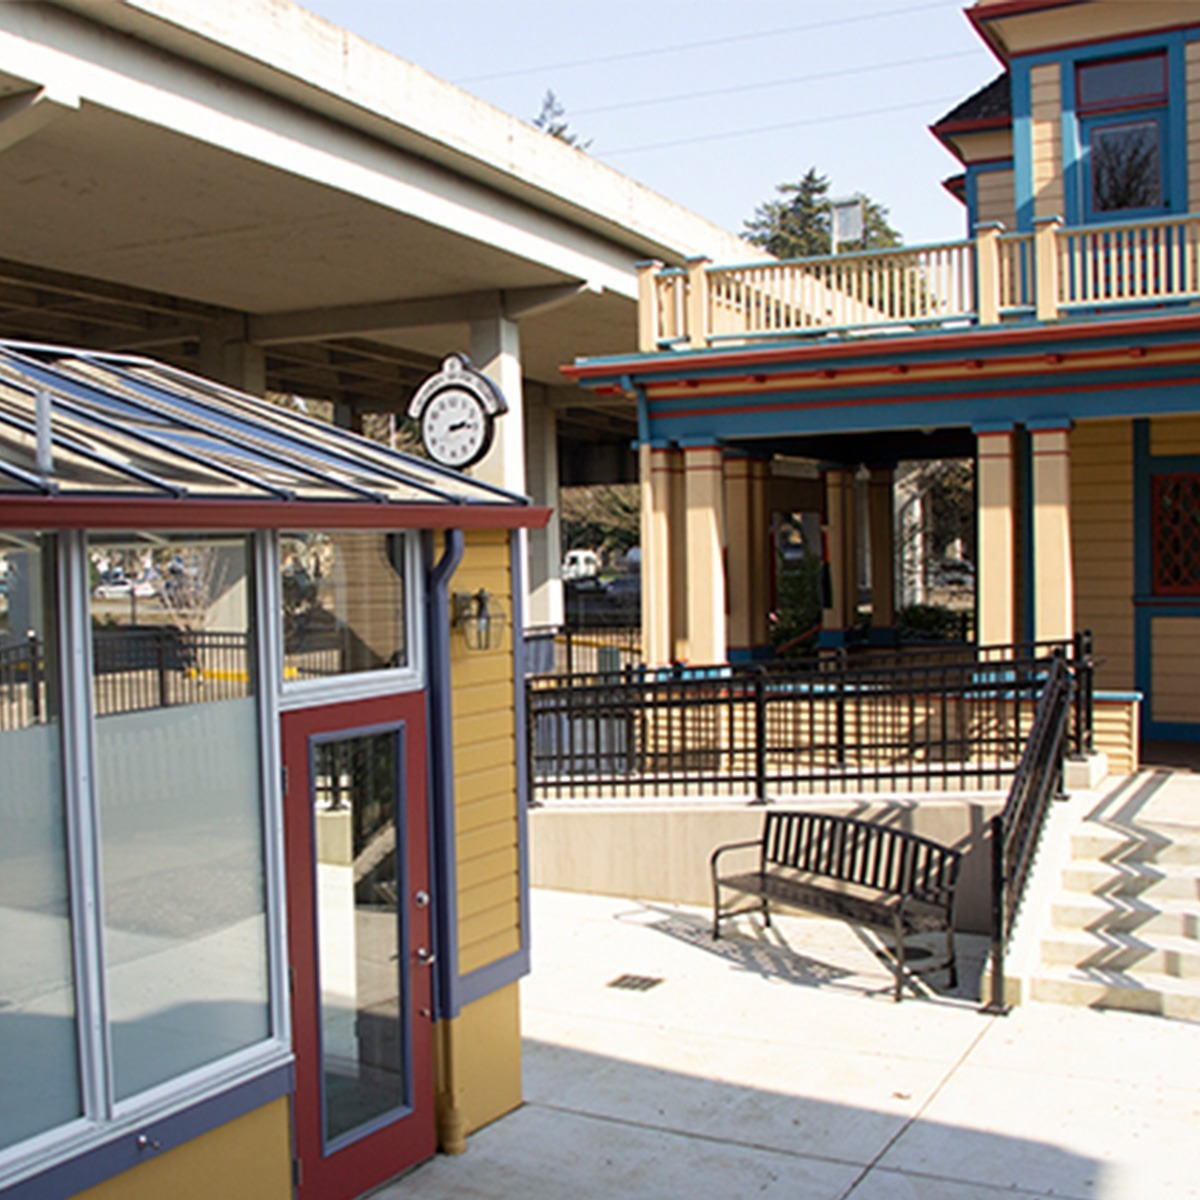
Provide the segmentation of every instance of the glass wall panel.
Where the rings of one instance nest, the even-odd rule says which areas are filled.
[[[0,533],[0,1149],[81,1116],[81,1107],[57,667],[57,635],[53,540],[43,536]]]
[[[397,867],[398,739],[396,732],[382,732],[319,743],[313,749],[315,826],[317,833],[317,916],[321,1010],[322,1068],[325,1140],[331,1143],[408,1103],[400,963],[404,961],[396,899],[402,890]]]
[[[264,860],[249,539],[239,536],[130,534],[89,538],[95,732],[107,998],[115,1096],[122,1099],[266,1038],[270,1033]]]
[[[285,669],[286,682],[351,673],[408,666],[409,654],[406,638],[405,537],[396,533],[331,531],[281,536],[281,584]]]

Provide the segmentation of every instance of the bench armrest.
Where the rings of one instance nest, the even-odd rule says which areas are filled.
[[[757,838],[752,840],[724,844],[716,848],[710,856],[710,868],[714,881],[717,876],[718,859],[727,851],[752,848],[762,848],[762,838]]]

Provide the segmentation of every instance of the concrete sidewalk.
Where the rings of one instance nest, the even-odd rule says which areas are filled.
[[[1082,1200],[1183,1200],[1200,1196],[1200,1162],[1195,1149],[1200,1122],[1200,1026],[1129,1014],[1031,1004],[1002,1019],[980,1015],[975,998],[985,942],[961,937],[968,962],[958,995],[936,989],[892,1003],[890,974],[864,935],[840,923],[805,917],[780,917],[770,932],[749,916],[730,923],[730,938],[712,943],[705,911],[545,890],[534,894],[534,972],[523,984],[526,1105],[473,1137],[464,1157],[435,1159],[379,1193],[386,1200],[614,1200],[777,1198],[791,1200],[996,1200],[1011,1196]],[[635,986],[611,986],[625,976]]]

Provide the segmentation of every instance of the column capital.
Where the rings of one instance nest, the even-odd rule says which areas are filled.
[[[994,420],[996,421],[983,421],[974,423],[971,427],[972,432],[978,437],[991,435],[1012,434],[1015,430],[1015,424],[1011,421]]]

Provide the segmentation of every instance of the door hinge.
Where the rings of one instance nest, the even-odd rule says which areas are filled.
[[[288,769],[286,765],[281,767],[281,778],[282,794],[286,797],[288,790]]]
[[[289,993],[294,995],[295,991],[295,970],[293,966],[287,967]]]
[[[299,1188],[302,1184],[302,1165],[301,1160],[297,1158],[293,1158],[292,1163],[292,1175],[294,1187]]]

